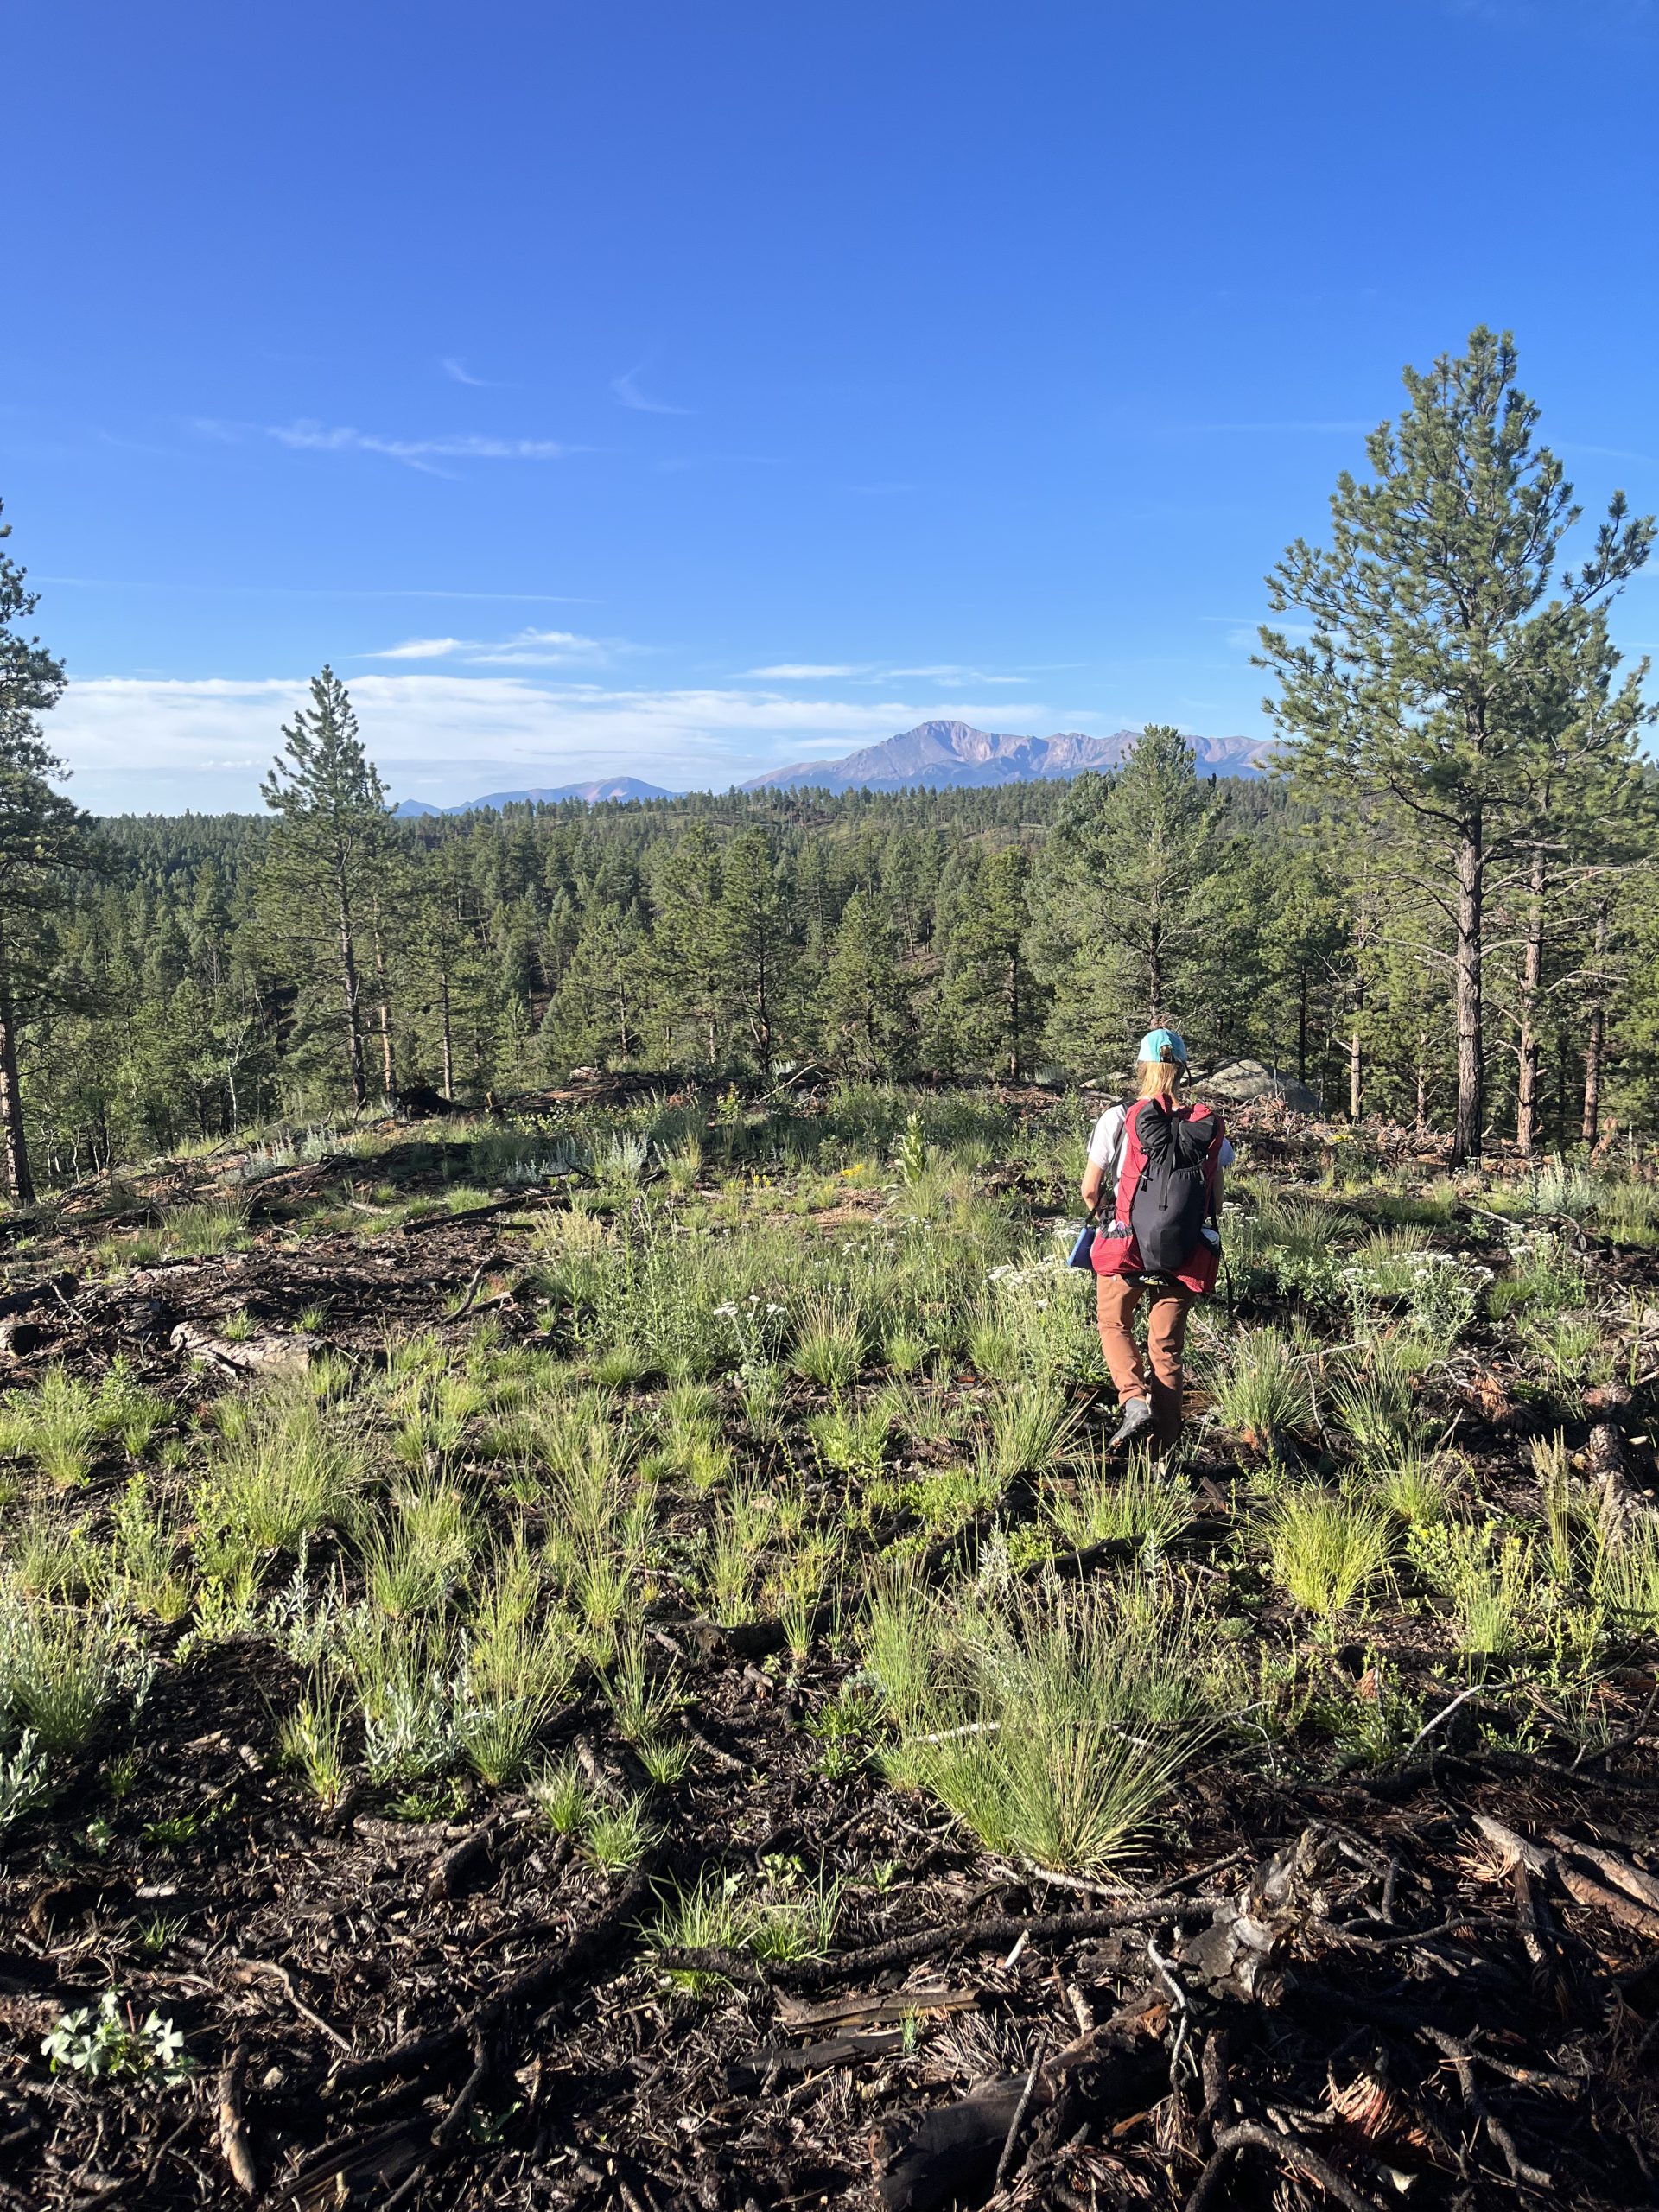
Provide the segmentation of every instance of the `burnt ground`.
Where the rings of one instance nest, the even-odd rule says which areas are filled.
[[[198,1643],[179,1665],[162,1630],[154,1683],[138,1708],[111,1711],[47,1808],[10,1828],[0,1877],[0,2205],[31,2208],[395,2205],[785,2210],[801,2205],[1635,2206],[1659,2202],[1659,1674],[1642,1643],[1603,1675],[1595,1713],[1570,1712],[1522,1666],[1450,1702],[1418,1616],[1368,1620],[1363,1644],[1306,1655],[1312,1688],[1362,1700],[1376,1649],[1429,1698],[1425,1739],[1346,1772],[1311,1697],[1294,1745],[1234,1733],[1182,1783],[1155,1839],[1119,1882],[1061,1881],[994,1860],[933,1805],[881,1782],[875,1722],[856,1762],[825,1761],[823,1723],[855,1664],[833,1623],[798,1664],[771,1624],[725,1631],[662,1602],[650,1624],[682,1681],[698,1756],[683,1783],[653,1801],[663,1834],[632,1872],[607,1874],[549,1831],[523,1793],[462,1785],[424,1819],[353,1791],[331,1812],[303,1795],[276,1750],[301,1673],[266,1639]],[[331,1177],[303,1170],[263,1190],[250,1249],[98,1278],[89,1255],[111,1226],[70,1214],[7,1266],[13,1312],[29,1321],[7,1380],[58,1360],[95,1373],[120,1353],[181,1412],[242,1382],[273,1338],[372,1361],[396,1336],[435,1327],[461,1343],[485,1312],[508,1339],[531,1340],[541,1321],[515,1294],[512,1210],[363,1236],[281,1228]],[[832,1952],[770,1967],[747,1955],[649,1956],[639,1936],[662,1889],[718,1868],[787,1885],[792,1860],[846,1885]],[[46,2068],[39,2044],[61,2014],[111,1988],[181,2030],[195,2069],[181,2085],[95,2083]],[[1525,1427],[1496,1346],[1476,1344],[1458,1369],[1465,1446],[1499,1483]],[[549,1744],[614,1791],[645,1783],[603,1700],[588,1692],[568,1707]],[[1203,1513],[1185,1541],[1192,1560],[1229,1574],[1226,1459],[1196,1467]],[[76,1503],[96,1529],[123,1477],[101,1469]],[[203,1363],[200,1338],[239,1312],[259,1325]],[[1617,1262],[1638,1294],[1653,1294],[1651,1256]],[[1568,1440],[1589,1450],[1601,1409],[1586,1407]],[[1651,1477],[1651,1451],[1633,1446],[1631,1480]]]

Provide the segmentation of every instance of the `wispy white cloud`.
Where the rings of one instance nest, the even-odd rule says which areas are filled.
[[[782,663],[738,671],[740,677],[766,680],[798,682],[861,677],[872,671],[868,665],[833,664]]]
[[[385,457],[420,468],[442,459],[558,461],[584,449],[559,441],[467,435],[417,439],[400,439],[363,432],[352,426],[329,426],[308,418],[286,424],[266,426],[266,435],[290,450],[335,453],[361,453]]]
[[[884,671],[887,677],[897,679],[920,678],[951,683],[975,683],[1003,685],[1025,686],[1030,680],[1022,675],[997,675],[961,664],[945,664],[893,668]]]
[[[376,659],[422,660],[448,658],[464,650],[464,641],[452,638],[425,638],[410,639],[391,648],[384,650],[365,657]]]
[[[453,356],[442,357],[439,365],[444,374],[453,381],[464,386],[483,389],[505,389],[495,380],[484,378],[471,372],[461,360]]]
[[[619,404],[632,410],[658,415],[683,416],[692,414],[695,410],[649,396],[640,389],[638,379],[645,365],[642,361],[632,369],[621,373],[612,379],[610,388]]]
[[[623,639],[601,640],[561,630],[526,628],[506,640],[488,641],[443,636],[411,639],[394,646],[360,657],[371,660],[432,660],[449,658],[481,665],[560,666],[577,663],[603,663],[626,646]]]

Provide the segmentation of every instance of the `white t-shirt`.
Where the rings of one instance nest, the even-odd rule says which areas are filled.
[[[1098,1120],[1091,1135],[1088,1152],[1089,1164],[1105,1171],[1102,1194],[1115,1193],[1122,1166],[1128,1110],[1128,1104],[1118,1104],[1108,1109]],[[1236,1154],[1230,1140],[1224,1136],[1217,1157],[1217,1166],[1224,1170],[1233,1164]]]

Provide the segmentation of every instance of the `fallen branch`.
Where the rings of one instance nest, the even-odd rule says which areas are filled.
[[[1012,2166],[1016,2143],[1033,2101],[1046,2044],[1046,2035],[1039,2030],[1035,2040],[1032,2062],[994,2175],[993,2191],[1001,2189]]]
[[[260,1959],[238,1959],[232,1963],[237,1978],[245,1980],[261,1974],[278,1980],[295,2012],[325,2036],[344,2053],[351,2055],[354,2048],[351,2041],[298,1997],[289,1969],[276,1961]]]
[[[1377,2201],[1357,2189],[1298,2136],[1281,2136],[1258,2121],[1245,2120],[1216,2132],[1216,2157],[1249,2146],[1264,2151],[1281,2163],[1300,2170],[1352,2212],[1383,2212]],[[1205,2177],[1200,2175],[1199,2188],[1204,2186]]]
[[[1421,2037],[1452,2061],[1465,2104],[1502,2153],[1512,2181],[1548,2191],[1554,2187],[1552,2175],[1523,2161],[1510,2132],[1488,2107],[1479,2091],[1474,2072],[1475,2054],[1458,2038],[1433,2025],[1424,2024],[1417,2031]]]
[[[243,2105],[243,2094],[247,2061],[245,2049],[239,2041],[233,2045],[219,2076],[217,2097],[217,2114],[219,2146],[234,2183],[246,2195],[256,2197],[259,2190],[258,2176],[247,2135]]]
[[[677,1948],[658,1953],[659,1962],[672,1968],[713,1973],[749,1986],[804,1988],[911,1962],[956,1948],[1001,1948],[1016,1942],[1067,1941],[1126,1928],[1207,1918],[1216,1907],[1231,1901],[1203,1893],[1190,1898],[1170,1898],[1027,1918],[1006,1916],[944,1925],[860,1949],[811,1961],[758,1964],[728,1950]]]

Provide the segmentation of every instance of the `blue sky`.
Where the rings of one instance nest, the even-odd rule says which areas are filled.
[[[1458,346],[1477,321],[1515,328],[1523,378],[1592,513],[1622,484],[1640,512],[1659,506],[1653,116],[1659,106],[1659,9],[1649,0],[292,0],[283,9],[13,0],[6,18],[9,311],[0,364],[0,494],[73,684],[53,723],[82,803],[105,810],[250,805],[296,687],[327,658],[347,681],[394,794],[437,801],[607,771],[699,785],[869,742],[933,713],[1037,734],[1168,720],[1211,735],[1265,729],[1249,653],[1265,570],[1293,535],[1320,533],[1332,479],[1398,401],[1400,365]],[[1659,580],[1638,581],[1616,620],[1627,649],[1659,639]]]

